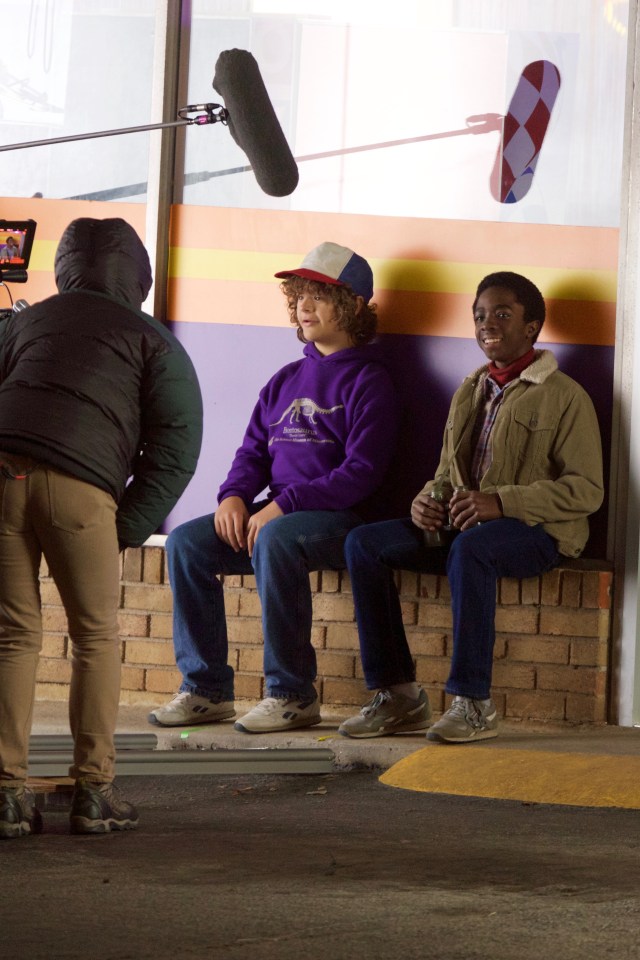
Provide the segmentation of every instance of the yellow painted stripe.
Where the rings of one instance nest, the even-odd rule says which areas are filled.
[[[480,279],[487,274],[503,269],[509,269],[527,276],[543,290],[546,296],[555,299],[614,302],[616,298],[617,273],[611,270],[589,270],[543,267],[531,267],[522,264],[486,263],[464,263],[392,258],[385,260],[373,258],[370,262],[374,275],[376,291],[389,290],[401,290],[417,292],[474,294]],[[301,255],[293,253],[263,253],[238,250],[171,247],[168,272],[172,279],[193,279],[255,283],[273,282],[275,273],[300,263]]]
[[[380,777],[380,782],[393,787],[420,792],[553,804],[640,809],[640,756],[568,753],[496,748],[487,744],[444,746],[435,744],[421,749],[396,763]]]

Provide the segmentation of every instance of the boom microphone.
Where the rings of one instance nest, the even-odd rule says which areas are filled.
[[[232,137],[248,158],[258,183],[264,192],[272,196],[287,196],[295,190],[299,179],[298,169],[273,108],[255,58],[248,51],[236,49],[221,52],[216,63],[212,86],[223,98],[228,112],[227,123]]]

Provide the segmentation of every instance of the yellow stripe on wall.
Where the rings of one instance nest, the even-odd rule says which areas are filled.
[[[264,253],[225,249],[179,248],[172,247],[170,252],[169,273],[172,279],[195,278],[205,280],[240,281],[251,283],[272,282],[276,272],[299,265],[303,255],[294,253]],[[422,292],[474,294],[481,277],[506,268],[503,263],[459,263],[428,260],[392,259],[383,260],[373,258],[369,260],[374,274],[376,295],[383,290],[401,290]],[[556,299],[613,302],[616,297],[617,273],[611,270],[584,270],[509,264],[509,269],[527,276],[545,292],[545,296]]]

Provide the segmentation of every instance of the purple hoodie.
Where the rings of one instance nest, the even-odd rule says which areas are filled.
[[[302,510],[339,510],[355,508],[380,486],[395,450],[399,423],[399,402],[390,376],[382,362],[376,345],[348,348],[324,357],[313,344],[305,344],[303,359],[289,364],[276,373],[261,391],[242,444],[236,454],[230,471],[218,494],[218,502],[230,496],[239,496],[249,506],[266,487],[284,514]]]

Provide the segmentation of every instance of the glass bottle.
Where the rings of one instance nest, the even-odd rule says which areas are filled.
[[[449,541],[449,531],[451,529],[448,518],[444,521],[447,526],[440,527],[434,530],[425,529],[423,533],[425,546],[430,547],[446,545]],[[437,502],[447,505],[453,492],[453,488],[451,484],[448,480],[440,480],[435,484],[429,495]]]

